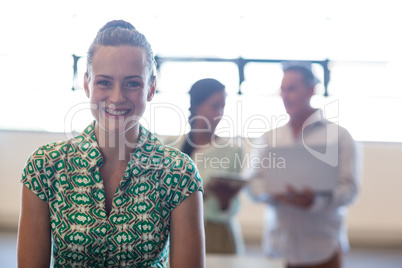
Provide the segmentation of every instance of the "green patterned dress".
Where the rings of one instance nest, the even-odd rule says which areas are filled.
[[[202,191],[202,182],[196,167],[190,158],[179,151],[164,145],[151,133],[141,126],[139,142],[134,151],[114,196],[110,215],[107,216],[105,208],[105,192],[99,169],[104,161],[96,140],[93,122],[78,136],[66,141],[52,143],[39,148],[29,158],[22,174],[21,182],[49,205],[53,244],[53,267],[166,267],[169,253],[170,218],[172,210],[194,191]]]

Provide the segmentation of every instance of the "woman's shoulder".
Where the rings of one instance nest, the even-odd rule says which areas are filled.
[[[30,156],[28,157],[26,166],[28,170],[33,169],[40,172],[46,169],[49,165],[53,166],[60,161],[62,161],[69,156],[77,154],[78,155],[91,151],[94,147],[94,142],[90,136],[91,135],[84,132],[75,136],[67,137],[67,139],[53,142],[40,146],[32,152]]]
[[[170,209],[173,209],[192,193],[196,191],[202,191],[202,179],[194,162],[189,156],[178,149],[167,145],[162,145],[163,151],[163,156],[160,176],[160,197],[170,204]]]
[[[33,153],[29,156],[28,161],[32,160],[33,159],[51,159],[61,155],[67,153],[66,148],[68,147],[67,145],[69,142],[69,140],[62,140],[64,141],[59,141],[53,142],[40,146],[32,152]]]
[[[186,174],[190,176],[196,175],[198,172],[197,168],[193,160],[189,156],[178,149],[167,145],[163,145],[163,168],[167,173],[171,173]]]
[[[44,201],[49,201],[50,196],[48,194],[47,190],[53,179],[55,177],[56,171],[61,169],[65,166],[63,162],[65,152],[63,150],[68,142],[69,141],[59,141],[43,145],[34,150],[30,156],[29,156],[25,166],[23,169],[22,174],[20,181],[31,190]]]
[[[43,145],[39,147],[34,151],[34,155],[43,156],[49,155],[51,157],[57,153],[53,153],[55,152],[59,152],[61,154],[67,154],[72,152],[73,150],[80,149],[84,150],[93,146],[93,143],[96,143],[96,141],[92,140],[92,138],[85,137],[82,133],[75,136],[69,137],[68,139],[64,140],[57,141],[46,144]]]
[[[193,161],[188,155],[184,153],[180,150],[178,148],[174,147],[165,144],[163,145],[164,149],[164,157],[173,161],[182,161],[188,163],[192,163]]]

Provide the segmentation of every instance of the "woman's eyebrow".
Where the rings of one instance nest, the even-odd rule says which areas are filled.
[[[127,76],[123,79],[130,79],[137,78],[141,78],[142,80],[142,76],[140,75],[130,75],[132,76]]]
[[[95,77],[100,77],[113,80],[113,77],[106,75],[98,74],[100,75],[95,75]]]

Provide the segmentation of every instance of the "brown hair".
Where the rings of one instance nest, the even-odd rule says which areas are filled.
[[[121,46],[126,45],[130,46],[139,47],[143,49],[146,55],[147,65],[149,73],[149,83],[153,82],[155,78],[155,62],[153,52],[151,46],[144,35],[138,31],[136,29],[132,24],[123,20],[115,20],[107,23],[99,30],[97,34],[89,48],[87,54],[87,68],[86,75],[88,79],[90,79],[91,67],[93,56],[97,50],[98,46]]]
[[[284,73],[289,71],[298,72],[302,77],[304,85],[308,87],[316,85],[318,81],[315,77],[311,70],[303,66],[296,65],[292,65],[284,68],[283,71]]]

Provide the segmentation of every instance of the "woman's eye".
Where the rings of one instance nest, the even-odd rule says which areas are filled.
[[[98,81],[97,84],[97,85],[104,86],[109,86],[112,84],[110,82],[105,80],[100,80],[102,81]]]
[[[216,111],[219,110],[223,110],[225,106],[226,105],[218,104],[214,104],[212,107],[212,109]]]
[[[142,86],[141,85],[139,82],[135,81],[131,81],[127,83],[127,86],[131,88],[136,87]]]

